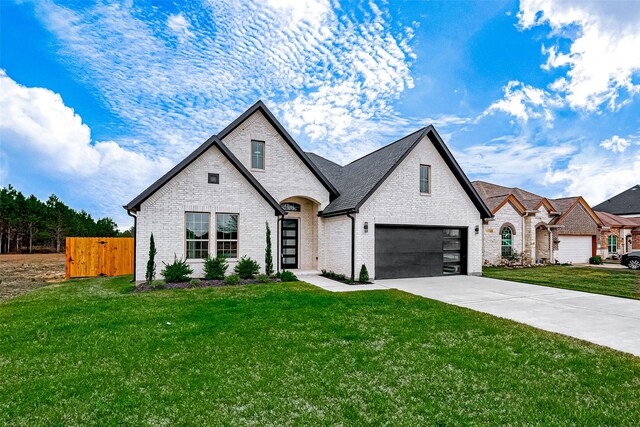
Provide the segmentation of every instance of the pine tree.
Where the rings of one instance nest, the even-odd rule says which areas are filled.
[[[270,228],[268,222],[266,222],[266,238],[265,261],[265,273],[269,276],[273,274],[273,266],[271,242],[271,235]]]
[[[156,265],[155,260],[155,256],[157,253],[154,240],[153,232],[150,237],[149,256],[146,269],[146,281],[147,285],[151,285],[155,278]]]

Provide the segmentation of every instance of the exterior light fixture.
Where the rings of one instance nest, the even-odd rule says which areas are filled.
[[[364,232],[367,233],[368,231],[369,225],[368,227],[368,222],[365,222],[364,225]]]
[[[476,235],[479,234],[479,227],[477,224],[475,227],[475,233]]]

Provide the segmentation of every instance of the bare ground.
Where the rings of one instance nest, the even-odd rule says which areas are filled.
[[[53,283],[57,283],[65,280],[65,254],[4,254],[0,256],[0,302],[10,299],[35,289],[43,287]]]

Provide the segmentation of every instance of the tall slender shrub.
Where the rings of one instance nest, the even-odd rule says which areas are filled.
[[[155,256],[157,252],[155,245],[153,233],[152,232],[150,238],[149,251],[149,255],[147,264],[146,269],[146,274],[145,278],[147,285],[151,285],[155,278],[156,269]]]
[[[265,261],[265,274],[269,276],[273,274],[273,265],[272,254],[271,235],[270,228],[268,222],[265,222],[266,226],[266,238]]]

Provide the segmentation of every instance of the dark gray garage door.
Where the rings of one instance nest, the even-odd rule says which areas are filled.
[[[445,275],[466,273],[466,228],[443,228],[416,226],[375,225],[375,279],[441,276]]]

